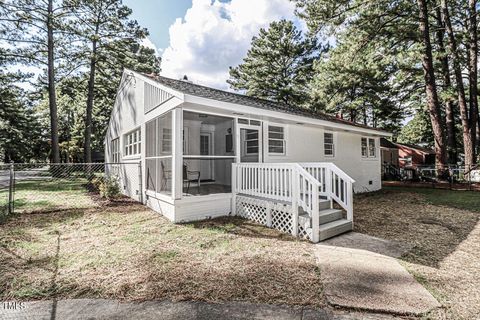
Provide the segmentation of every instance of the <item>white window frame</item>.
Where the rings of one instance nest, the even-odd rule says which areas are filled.
[[[268,124],[267,128],[268,142],[267,149],[268,147],[268,154],[271,155],[285,155],[286,153],[286,127],[281,125],[272,124]],[[281,141],[282,143],[282,151],[280,152],[274,152],[270,151],[270,142],[272,141]],[[281,128],[282,130],[281,135],[282,133],[282,138],[274,138],[270,137],[270,133],[280,134],[280,132],[270,130],[271,127]],[[272,146],[275,147],[275,148],[280,146]]]
[[[361,137],[361,155],[363,159],[376,159],[377,157],[377,145],[376,138],[372,137]],[[363,142],[366,141],[366,154],[363,153]],[[373,149],[373,155],[371,152]]]
[[[111,146],[110,144],[111,150],[111,157],[112,163],[119,163],[120,161],[120,138],[118,137],[116,138],[111,140]]]
[[[368,138],[366,137],[361,137],[361,154],[362,158],[368,158],[369,150],[368,142]],[[365,146],[364,144],[365,141]]]
[[[136,157],[140,155],[141,153],[141,127],[139,127],[125,134],[124,135],[123,143],[124,149],[123,157],[127,158],[130,157]]]
[[[260,146],[260,140],[259,142],[260,134],[260,130],[256,129],[246,129],[245,136],[245,142],[244,140],[245,145],[244,147],[245,151],[245,155],[257,155],[259,154]],[[248,142],[254,142],[252,141],[257,141],[257,147],[256,145],[257,151],[255,152],[248,152]],[[249,130],[253,131],[257,133],[257,138],[255,139],[248,139],[248,132]]]
[[[324,131],[323,138],[323,144],[324,152],[324,156],[330,158],[335,158],[336,154],[335,141],[336,140],[335,133],[330,131]],[[332,138],[332,142],[327,144],[332,146],[332,154],[327,154],[326,151],[327,149],[324,147],[327,145],[326,139],[325,139],[327,134],[331,134]]]
[[[163,128],[162,126],[162,148],[161,153],[164,154],[168,154],[172,153],[173,148],[172,150],[173,144],[172,146],[173,140],[173,132],[172,128]],[[169,138],[165,138],[167,135],[164,133],[168,130],[169,132]],[[167,144],[165,143],[166,141],[170,143]],[[166,146],[169,146],[169,149],[166,148]]]

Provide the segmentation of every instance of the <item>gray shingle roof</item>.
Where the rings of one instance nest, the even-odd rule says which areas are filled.
[[[161,76],[145,75],[148,77],[170,88],[183,93],[199,97],[238,104],[262,109],[281,112],[289,114],[333,122],[351,126],[374,130],[382,132],[386,132],[387,131],[375,128],[355,123],[328,115],[324,113],[300,107],[285,104],[285,103],[272,101],[253,97],[237,93],[230,92],[199,85],[183,80],[177,80]]]

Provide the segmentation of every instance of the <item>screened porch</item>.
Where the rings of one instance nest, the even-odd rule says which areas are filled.
[[[154,195],[175,200],[190,198],[194,196],[205,196],[214,194],[231,193],[231,183],[232,163],[236,162],[235,145],[235,119],[231,117],[188,111],[177,108],[147,122],[145,129],[145,171],[147,195]]]

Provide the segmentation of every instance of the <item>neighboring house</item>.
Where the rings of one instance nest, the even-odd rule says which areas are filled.
[[[380,138],[381,161],[382,165],[382,180],[397,180],[401,179],[399,159],[399,150],[398,146],[394,143],[385,138]]]
[[[435,166],[435,151],[427,148],[422,147],[417,145],[401,143],[395,143],[398,147],[400,168],[415,168],[425,166]]]
[[[398,168],[399,166],[399,147],[394,143],[385,138],[381,138],[380,141],[381,156],[381,160],[382,164],[385,164],[393,166]]]
[[[392,136],[387,132],[353,123],[323,114],[279,103],[215,89],[163,77],[153,77],[125,70],[120,85],[105,139],[106,162],[138,162],[141,169],[141,175],[121,176],[124,193],[141,201],[174,222],[182,222],[228,215],[239,215],[269,226],[316,242],[353,228],[353,193],[381,189],[380,138]],[[333,209],[335,201],[343,210]]]

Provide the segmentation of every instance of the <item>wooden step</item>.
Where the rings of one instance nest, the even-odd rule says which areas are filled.
[[[335,236],[352,230],[352,222],[345,219],[342,219],[334,221],[325,224],[321,224],[320,226],[319,233],[319,240],[321,241]]]
[[[321,210],[319,213],[319,223],[320,225],[328,223],[334,221],[339,220],[343,218],[343,211],[339,209],[324,209],[326,210]]]
[[[330,201],[328,200],[321,200],[323,199],[319,200],[319,210],[330,209]]]

